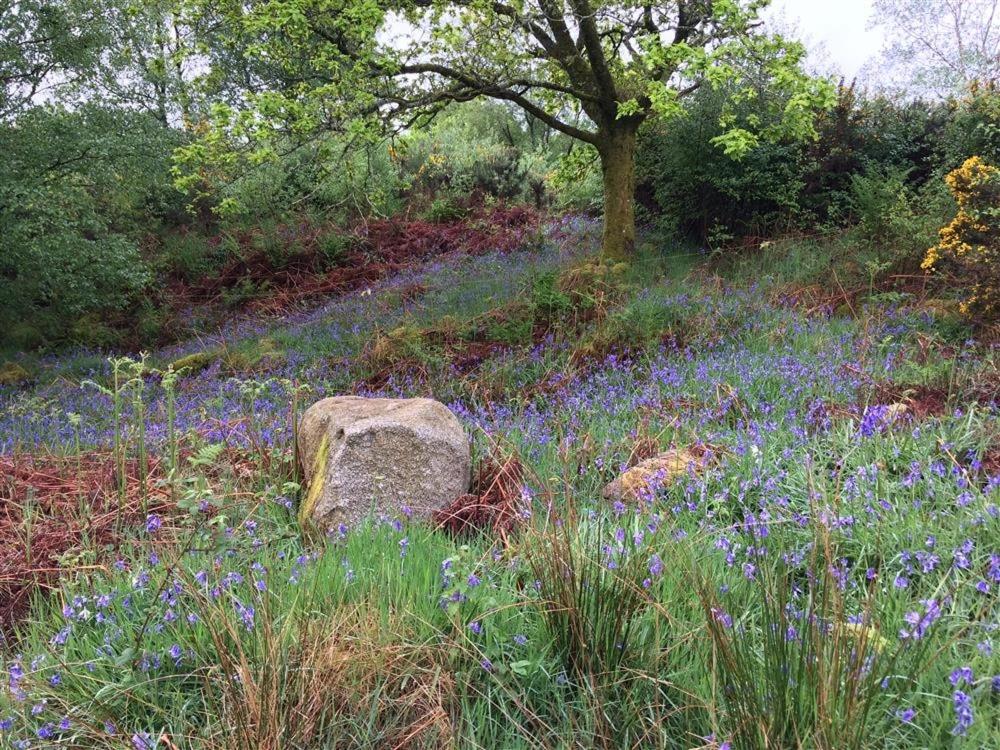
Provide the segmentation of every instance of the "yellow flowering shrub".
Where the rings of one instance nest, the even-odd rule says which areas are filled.
[[[984,319],[1000,318],[1000,169],[985,162],[978,156],[973,156],[946,176],[945,180],[959,207],[956,217],[939,231],[939,242],[928,250],[922,264],[923,269],[950,273],[957,283],[968,288],[961,307],[963,314]]]

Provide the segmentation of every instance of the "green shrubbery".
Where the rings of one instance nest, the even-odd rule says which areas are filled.
[[[400,215],[435,222],[459,221],[478,203],[526,202],[542,208],[599,211],[601,184],[595,153],[498,103],[482,103],[446,110],[434,119],[382,143],[332,134],[309,143],[288,143],[273,155],[228,174],[199,173],[196,192],[183,196],[170,180],[190,167],[193,151],[174,152],[188,137],[147,116],[89,106],[74,111],[32,108],[0,131],[0,144],[8,157],[0,168],[0,323],[8,346],[28,348],[74,340],[93,345],[121,344],[126,327],[130,344],[160,340],[171,316],[158,291],[167,282],[200,287],[226,273],[219,296],[224,308],[238,307],[272,288],[259,269],[321,272],[338,267],[351,249],[351,227],[370,217]],[[685,112],[640,134],[638,199],[647,224],[673,237],[683,236],[714,248],[754,248],[780,234],[848,232],[847,244],[856,249],[858,268],[872,261],[883,275],[918,273],[922,255],[956,208],[941,178],[975,152],[993,164],[1000,153],[1000,94],[985,86],[949,103],[896,102],[841,86],[835,106],[818,116],[816,142],[762,141],[737,161],[713,143],[732,119],[764,125],[775,116],[767,93],[733,107],[722,92],[706,88],[686,104]]]
[[[938,227],[955,205],[941,186],[941,177],[974,153],[989,155],[1000,149],[1000,95],[992,88],[977,88],[960,100],[941,103],[901,102],[858,93],[853,86],[841,86],[835,106],[818,117],[815,142],[759,144],[737,162],[710,142],[722,132],[723,94],[708,89],[694,98],[683,116],[660,128],[642,132],[639,160],[640,198],[651,221],[660,228],[703,241],[768,237],[788,231],[824,231],[855,227],[858,240],[882,247],[886,256],[906,260],[912,270]],[[767,104],[750,101],[738,116],[760,120],[767,116]]]
[[[102,344],[89,335],[95,318],[131,305],[152,278],[139,246],[144,233],[157,229],[160,219],[182,207],[181,195],[171,187],[166,163],[180,136],[143,116],[87,106],[73,111],[45,108],[30,109],[13,124],[0,129],[0,149],[5,154],[0,166],[0,328],[16,347],[31,348],[45,342],[63,340],[77,332],[83,343]]]

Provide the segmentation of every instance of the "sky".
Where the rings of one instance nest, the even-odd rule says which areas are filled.
[[[787,25],[810,51],[812,63],[827,72],[841,73],[849,80],[861,73],[865,63],[877,55],[882,45],[883,38],[879,29],[868,29],[872,16],[872,0],[773,0],[772,6],[768,9],[767,17],[776,21],[781,26]]]

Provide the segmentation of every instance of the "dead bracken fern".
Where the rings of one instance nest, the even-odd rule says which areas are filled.
[[[54,584],[59,575],[75,570],[99,567],[105,562],[84,553],[84,549],[97,550],[122,543],[129,530],[143,524],[148,513],[164,513],[173,507],[161,482],[163,473],[160,461],[151,459],[144,473],[136,460],[125,460],[125,481],[121,483],[115,461],[111,453],[89,452],[72,457],[18,454],[0,457],[0,632],[9,635],[20,617],[25,613],[36,589]],[[124,497],[119,496],[122,485],[125,489]]]
[[[482,460],[476,470],[470,493],[458,497],[452,503],[435,514],[433,520],[436,525],[454,534],[462,534],[477,531],[487,533],[505,542],[524,516],[522,512],[522,490],[524,482],[524,467],[516,453],[501,458],[491,455]]]

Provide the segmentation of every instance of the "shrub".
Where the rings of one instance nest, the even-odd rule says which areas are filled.
[[[428,208],[425,215],[427,220],[433,223],[443,223],[462,219],[468,212],[455,201],[446,197],[434,199]]]
[[[997,83],[982,85],[974,85],[965,96],[957,104],[944,128],[941,148],[942,152],[941,159],[948,168],[956,167],[970,154],[977,154],[986,161],[993,164],[1000,164],[1000,90]]]
[[[960,208],[952,221],[940,230],[938,243],[928,250],[922,265],[927,270],[942,270],[953,275],[953,280],[965,289],[961,308],[962,312],[973,317],[989,320],[1000,319],[1000,170],[975,156],[966,160],[962,166],[948,174],[945,180]]]
[[[150,277],[139,248],[139,239],[177,213],[181,196],[170,186],[168,166],[170,152],[184,137],[143,115],[85,104],[71,111],[53,107],[36,107],[0,127],[0,250],[0,329],[3,337],[20,346],[37,346],[48,342],[65,340],[76,322],[90,315],[102,317],[133,304]]]
[[[354,240],[350,235],[335,230],[320,236],[317,245],[322,267],[328,269],[336,267],[343,263],[349,251]]]
[[[227,255],[225,243],[214,243],[202,234],[184,228],[179,231],[165,234],[162,238],[158,265],[168,273],[188,283],[195,283],[218,272],[225,263]]]
[[[4,203],[23,206],[22,211],[6,212],[0,218],[0,325],[4,331],[23,319],[29,319],[45,339],[64,338],[68,325],[90,313],[123,308],[130,303],[148,282],[149,275],[134,243],[127,238],[111,232],[97,210],[91,197],[83,188],[64,183],[50,184],[30,191],[4,190]]]
[[[720,124],[725,98],[721,92],[709,91],[695,98],[684,117],[661,128],[648,128],[641,132],[637,165],[639,180],[639,197],[645,207],[667,231],[703,240],[714,230],[736,235],[765,234],[775,229],[784,229],[798,210],[798,196],[802,188],[801,146],[797,144],[762,143],[737,162],[710,141],[724,131]]]

